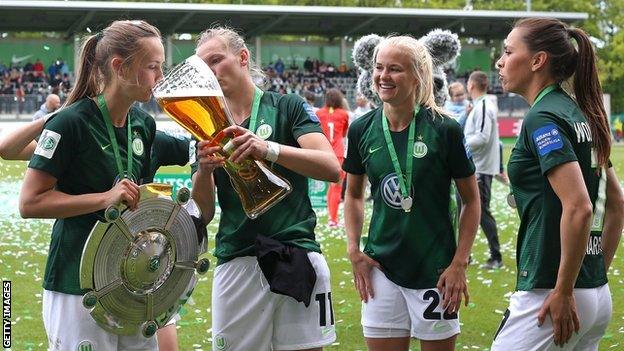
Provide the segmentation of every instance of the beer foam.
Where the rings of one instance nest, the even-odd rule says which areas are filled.
[[[158,98],[169,98],[192,97],[223,97],[224,95],[221,89],[192,88],[183,88],[181,89],[177,89],[174,91],[170,91],[162,96],[158,96]]]

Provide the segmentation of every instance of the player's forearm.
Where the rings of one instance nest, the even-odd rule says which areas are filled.
[[[203,174],[199,171],[192,175],[193,186],[192,197],[199,207],[204,221],[207,225],[214,217],[215,211],[215,188],[213,174]]]
[[[333,182],[338,182],[340,178],[340,165],[335,155],[332,151],[323,151],[319,150],[298,148],[280,144],[280,151],[279,156],[276,162],[277,163],[295,172],[310,178]]]
[[[364,218],[364,198],[357,198],[345,193],[345,203],[344,208],[345,226],[347,237],[347,253],[350,254],[360,250],[360,242],[361,234]]]
[[[572,294],[573,289],[584,257],[589,237],[592,212],[592,208],[591,203],[567,204],[564,203],[562,213],[560,225],[561,257],[555,289],[565,294]]]
[[[459,222],[459,231],[457,248],[452,262],[465,266],[469,265],[468,264],[470,253],[478,229],[480,216],[480,204],[479,199],[476,197],[465,203],[462,199],[462,207]]]
[[[4,136],[0,141],[0,157],[7,160],[28,160],[34,151],[34,146],[37,144],[33,141],[41,132],[45,122],[43,118],[19,127]]]
[[[24,192],[20,195],[19,204],[20,215],[24,218],[65,218],[77,216],[95,212],[106,208],[106,193],[97,193],[77,195],[71,195],[52,189],[45,192],[37,194]]]
[[[617,248],[619,244],[624,224],[624,195],[613,168],[607,170],[607,184],[606,193],[607,195],[605,207],[605,214],[601,241],[605,267],[607,271],[611,264]]]

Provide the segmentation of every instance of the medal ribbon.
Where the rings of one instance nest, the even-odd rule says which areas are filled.
[[[250,131],[255,134],[256,132],[257,117],[259,109],[260,102],[262,97],[264,93],[261,89],[256,86],[255,89],[252,107],[251,116],[250,115],[249,129]]]
[[[536,98],[532,106],[531,107],[535,106],[543,97],[549,93],[554,90],[558,87],[558,84],[552,84],[542,89]]]
[[[403,175],[403,174],[393,142],[390,133],[386,116],[382,109],[382,122],[384,135],[393,166],[398,177],[399,184],[403,199],[409,198],[410,193],[412,178],[413,149],[414,145],[415,123],[416,116],[420,109],[420,105],[417,105],[415,109],[414,114],[409,126],[408,142],[406,156],[406,171],[407,185]]]
[[[119,181],[124,178],[122,162],[116,137],[114,132],[109,110],[103,95],[98,95],[97,98],[98,105],[107,128],[110,143],[111,143],[117,167],[119,177]],[[128,113],[126,124],[127,122],[127,168],[126,177],[131,177],[133,157],[131,147],[132,140],[131,139],[131,125],[130,116]]]

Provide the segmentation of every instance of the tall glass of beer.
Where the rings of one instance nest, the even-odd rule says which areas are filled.
[[[227,159],[233,151],[228,142],[232,137],[224,134],[223,130],[234,123],[217,80],[212,71],[204,61],[195,54],[171,70],[153,90],[154,97],[165,112],[190,133],[199,140],[208,140],[214,145],[219,145],[223,148],[219,153],[226,159],[224,168],[240,198],[244,211],[249,218],[253,219],[263,213],[287,195],[291,190],[291,185],[286,179],[272,171],[263,161],[254,159],[250,157],[239,163],[235,163]]]

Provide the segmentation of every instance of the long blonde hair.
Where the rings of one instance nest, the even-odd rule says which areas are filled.
[[[432,58],[426,46],[418,40],[410,36],[390,36],[382,39],[376,47],[374,52],[373,59],[375,62],[378,52],[385,47],[397,47],[401,49],[404,54],[408,56],[412,66],[412,71],[417,81],[417,85],[415,101],[416,103],[428,108],[440,115],[446,116],[445,112],[440,107],[436,105],[434,92],[433,73],[433,63]],[[375,86],[373,82],[373,90],[375,90]]]
[[[196,49],[211,39],[216,37],[221,39],[225,45],[227,50],[236,55],[238,55],[242,50],[246,50],[249,54],[250,58],[248,62],[248,69],[254,83],[261,86],[265,84],[267,80],[265,73],[251,58],[251,53],[241,35],[231,28],[224,26],[217,26],[205,30],[200,35],[196,44]]]
[[[75,85],[63,106],[67,106],[84,97],[92,97],[100,93],[112,77],[109,64],[115,55],[120,57],[124,60],[121,67],[122,72],[128,72],[136,61],[136,57],[143,51],[140,39],[153,37],[161,38],[160,30],[145,21],[135,20],[120,20],[112,23],[102,31],[89,37],[83,44],[78,63],[78,71]]]

